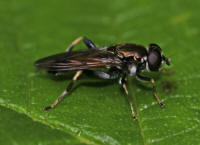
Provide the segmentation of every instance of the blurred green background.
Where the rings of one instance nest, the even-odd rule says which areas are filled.
[[[139,1],[133,0],[101,0],[97,1],[91,0],[61,0],[57,1],[53,0],[44,1],[34,0],[0,0],[0,99],[0,144],[5,145],[37,145],[91,144],[122,145],[167,145],[171,144],[182,145],[195,145],[200,144],[200,93],[199,89],[200,81],[199,53],[200,41],[200,15],[200,1],[196,0],[170,0],[166,1],[154,0],[143,0]],[[146,74],[155,77],[160,98],[167,106],[161,110],[152,94],[151,84],[139,82],[133,77],[129,78],[128,82],[128,86],[138,118],[137,122],[132,120],[129,106],[117,81],[108,81],[85,75],[81,77],[75,86],[71,94],[53,110],[46,112],[41,111],[43,107],[53,102],[56,98],[66,87],[73,73],[55,77],[47,74],[43,71],[38,71],[33,65],[34,61],[42,57],[61,52],[63,52],[72,41],[79,36],[86,36],[99,46],[109,45],[124,42],[129,42],[141,44],[146,46],[150,43],[156,43],[161,46],[165,55],[170,57],[172,61],[171,67],[163,66],[169,71],[176,72],[170,76],[159,73]],[[80,44],[73,50],[86,49],[84,45]]]

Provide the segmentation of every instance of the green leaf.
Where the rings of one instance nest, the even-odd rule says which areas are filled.
[[[5,145],[17,144],[24,145],[33,145],[38,144],[49,145],[53,145],[57,144],[61,145],[63,144],[80,145],[80,141],[64,132],[51,128],[50,127],[37,122],[35,122],[26,116],[22,114],[20,114],[15,111],[13,111],[4,107],[0,107],[1,118],[0,119],[0,129],[1,127],[0,134],[0,142],[4,144]]]
[[[199,87],[200,83],[199,50],[199,11],[199,1],[179,0],[175,0],[161,1],[157,0],[151,1],[145,0],[141,1],[131,0],[96,1],[86,0],[51,1],[25,0],[9,0],[0,2],[1,13],[0,14],[0,81],[0,108],[1,112],[0,123],[0,141],[6,144],[82,144],[97,144],[122,145],[126,144],[135,145],[148,145],[152,144],[159,145],[166,145],[170,144],[183,145],[199,144],[200,128],[199,129],[200,119],[200,94]],[[50,55],[64,51],[71,42],[76,38],[84,35],[94,41],[97,45],[102,46],[109,45],[121,42],[129,42],[141,44],[146,46],[150,43],[157,43],[162,47],[165,55],[170,57],[173,64],[169,67],[163,65],[168,71],[176,72],[170,76],[159,73],[145,73],[145,75],[151,76],[156,79],[157,89],[158,94],[162,101],[166,104],[165,108],[161,109],[152,94],[151,84],[139,82],[133,77],[129,77],[128,84],[128,89],[134,103],[134,108],[138,118],[137,122],[132,120],[129,105],[117,80],[115,81],[103,80],[84,74],[77,82],[71,93],[54,109],[48,112],[43,112],[42,109],[53,102],[63,91],[71,79],[74,73],[70,73],[63,76],[53,76],[41,71],[36,70],[33,65],[34,61],[42,57]],[[80,44],[73,50],[86,49],[84,45]],[[30,135],[26,132],[32,132]]]

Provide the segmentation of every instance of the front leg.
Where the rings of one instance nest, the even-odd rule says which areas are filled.
[[[153,94],[157,101],[160,105],[162,107],[166,106],[164,105],[166,104],[163,104],[157,94],[156,88],[156,84],[154,79],[153,78],[149,78],[144,76],[141,76],[140,73],[136,73],[137,78],[140,80],[148,82],[151,82],[153,86]]]
[[[159,71],[164,74],[167,75],[173,75],[175,73],[172,71],[167,71],[167,70],[163,68],[162,67]]]

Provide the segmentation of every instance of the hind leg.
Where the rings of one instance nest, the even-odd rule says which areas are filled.
[[[48,111],[49,109],[53,109],[58,103],[62,101],[65,96],[70,92],[74,84],[78,78],[82,73],[81,69],[80,71],[77,71],[73,78],[66,89],[54,102],[54,103],[51,104],[51,105],[44,108],[44,111]]]
[[[96,46],[92,41],[85,37],[81,36],[79,37],[73,41],[71,45],[66,49],[66,52],[70,52],[72,49],[72,47],[73,49],[75,45],[76,45],[82,40],[86,46],[90,49],[96,49]]]

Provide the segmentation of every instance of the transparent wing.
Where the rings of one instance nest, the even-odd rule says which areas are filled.
[[[35,66],[39,68],[45,69],[48,71],[54,71],[58,72],[76,70],[92,69],[99,68],[107,68],[120,66],[122,65],[122,61],[118,58],[112,52],[104,50],[88,50],[86,51],[76,51],[68,53],[66,53],[66,52],[50,56],[40,59],[39,60],[35,62]]]

